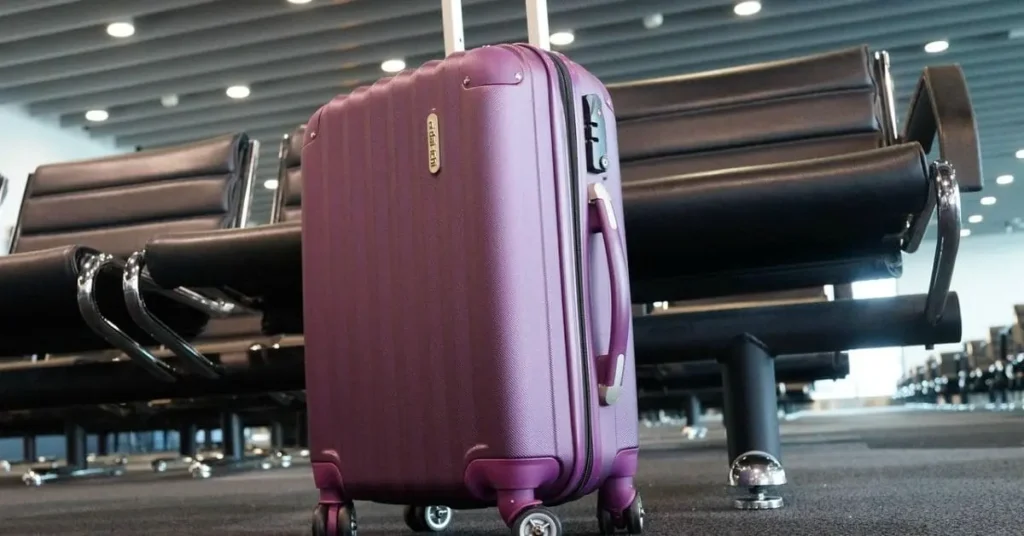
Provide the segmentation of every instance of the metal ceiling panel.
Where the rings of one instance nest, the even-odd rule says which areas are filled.
[[[96,62],[107,68],[152,62],[152,45],[145,47],[131,47],[126,54],[90,54],[105,49],[138,44],[158,39],[243,23],[248,23],[305,9],[312,9],[311,5],[296,5],[283,2],[251,2],[245,9],[225,9],[223,4],[210,2],[183,9],[146,15],[132,19],[137,32],[129,38],[112,40],[109,36],[93,27],[87,27],[62,33],[60,41],[44,36],[18,41],[16,45],[0,45],[0,68],[20,64],[21,70],[3,71],[2,79],[15,72],[21,82],[47,80],[84,72],[97,72]],[[180,46],[182,39],[165,40],[172,49],[176,43]],[[74,50],[75,54],[68,54],[69,49]],[[249,26],[261,26],[257,22]]]
[[[253,212],[257,220],[267,216],[276,171],[279,140],[330,98],[382,77],[381,60],[397,56],[411,66],[442,56],[440,9],[435,0],[314,0],[305,6],[274,0],[5,0],[0,1],[0,103],[25,106],[31,114],[58,117],[63,128],[88,130],[92,138],[109,139],[123,147],[152,147],[184,142],[232,130],[245,130],[263,143]],[[760,14],[741,18],[732,12],[733,0],[550,0],[552,31],[573,30],[575,42],[559,48],[609,83],[703,71],[819,53],[861,44],[890,51],[900,120],[923,67],[930,64],[959,63],[967,76],[981,136],[986,192],[999,202],[982,206],[979,196],[964,196],[964,215],[984,214],[984,223],[970,225],[974,233],[1004,233],[1008,222],[1024,220],[1024,160],[1015,157],[1024,146],[1024,61],[1024,1],[1011,0],[764,0]],[[525,29],[522,0],[465,0],[468,46],[524,39]],[[106,24],[131,19],[136,35],[119,40],[105,34]],[[232,101],[224,93],[233,84],[247,84],[252,92],[245,100]],[[941,39],[949,41],[949,50],[934,55],[923,50],[925,43]],[[105,109],[110,117],[103,123],[88,122],[83,115],[90,109]],[[994,177],[1007,173],[1019,177],[1013,184],[995,185]],[[662,14],[660,24],[643,24],[644,16]]]
[[[163,12],[212,2],[217,0],[90,0],[70,3],[52,3],[51,7],[23,12],[11,15],[0,17],[0,43],[8,43],[40,36],[53,36],[71,30],[92,26],[104,26],[112,22],[130,20],[135,17],[153,13]],[[68,49],[73,53],[75,49]]]
[[[29,11],[49,8],[77,2],[79,0],[4,0],[0,5],[0,17],[8,16]]]
[[[283,15],[271,25],[249,21],[213,26],[206,30],[194,31],[185,20],[179,21],[185,31],[174,33],[169,37],[141,42],[136,46],[115,48],[65,56],[16,68],[0,69],[0,88],[32,86],[46,96],[49,85],[38,83],[50,80],[80,79],[88,83],[81,92],[90,92],[119,87],[115,84],[102,84],[99,80],[129,80],[136,82],[163,80],[191,74],[216,71],[227,67],[256,64],[281,57],[301,56],[310,52],[329,51],[363,44],[365,39],[387,40],[389,36],[376,33],[387,27],[393,37],[418,29],[423,33],[432,33],[433,27],[426,23],[438,9],[431,3],[404,3],[402,8],[364,2],[338,4],[325,9],[286,13],[282,4],[254,4],[260,11]],[[478,14],[485,10],[478,9],[486,0],[471,0],[466,12]],[[288,38],[297,38],[308,46],[295,45]],[[238,13],[249,13],[252,9],[237,9]]]

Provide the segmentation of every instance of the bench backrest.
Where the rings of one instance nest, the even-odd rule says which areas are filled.
[[[211,230],[245,225],[252,188],[255,147],[244,134],[231,134],[189,144],[95,159],[39,166],[29,178],[14,239],[13,252],[20,253],[72,245],[84,246],[115,255],[126,256],[144,247],[148,239],[158,234]]]
[[[893,143],[895,130],[887,54],[872,54],[865,45],[811,56],[609,86],[618,125],[619,152],[625,181],[745,166],[761,165],[832,156],[871,149]]]

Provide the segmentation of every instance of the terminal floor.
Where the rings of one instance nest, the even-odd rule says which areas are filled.
[[[1024,533],[1024,515],[1020,507],[1024,470],[1024,411],[993,413],[885,409],[842,414],[808,415],[784,423],[784,460],[791,483],[782,490],[788,504],[778,511],[734,511],[726,500],[724,436],[719,425],[713,425],[706,440],[683,441],[676,428],[643,428],[644,449],[638,481],[647,511],[647,535],[715,535],[784,536],[815,535],[1003,535]],[[198,482],[175,475],[158,476],[140,469],[118,479],[52,484],[30,490],[16,484],[0,487],[0,535],[82,535],[103,534],[160,536],[227,535],[307,535],[315,495],[307,466],[288,469],[229,476]],[[357,503],[361,536],[406,534],[398,507]],[[509,534],[493,510],[460,512],[450,535],[480,536]],[[558,508],[567,535],[597,534],[592,499]]]

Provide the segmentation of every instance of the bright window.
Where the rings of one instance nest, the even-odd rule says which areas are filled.
[[[891,396],[895,390],[895,385],[901,375],[901,347],[858,350],[850,351],[850,374],[847,378],[836,381],[828,380],[815,383],[815,399],[853,398]],[[896,279],[884,279],[853,283],[852,288],[854,299],[863,299],[893,297],[897,295]]]

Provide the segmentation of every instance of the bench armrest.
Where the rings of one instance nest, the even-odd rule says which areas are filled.
[[[161,293],[171,299],[200,311],[212,317],[222,317],[247,311],[244,306],[221,298],[213,299],[193,290],[181,287],[163,288],[157,285],[147,273],[145,263],[145,251],[139,251],[130,256],[125,264],[122,287],[126,306],[133,320],[154,339],[169,349],[182,360],[184,366],[191,372],[207,379],[217,379],[224,373],[221,365],[209,359],[198,349],[161,320],[146,306],[145,295],[147,291]]]
[[[939,145],[940,159],[956,166],[960,190],[968,192],[976,192],[982,190],[983,182],[980,147],[974,112],[963,71],[957,64],[926,67],[922,73],[908,109],[908,116],[901,141],[919,143],[926,153],[930,152],[937,137]]]

